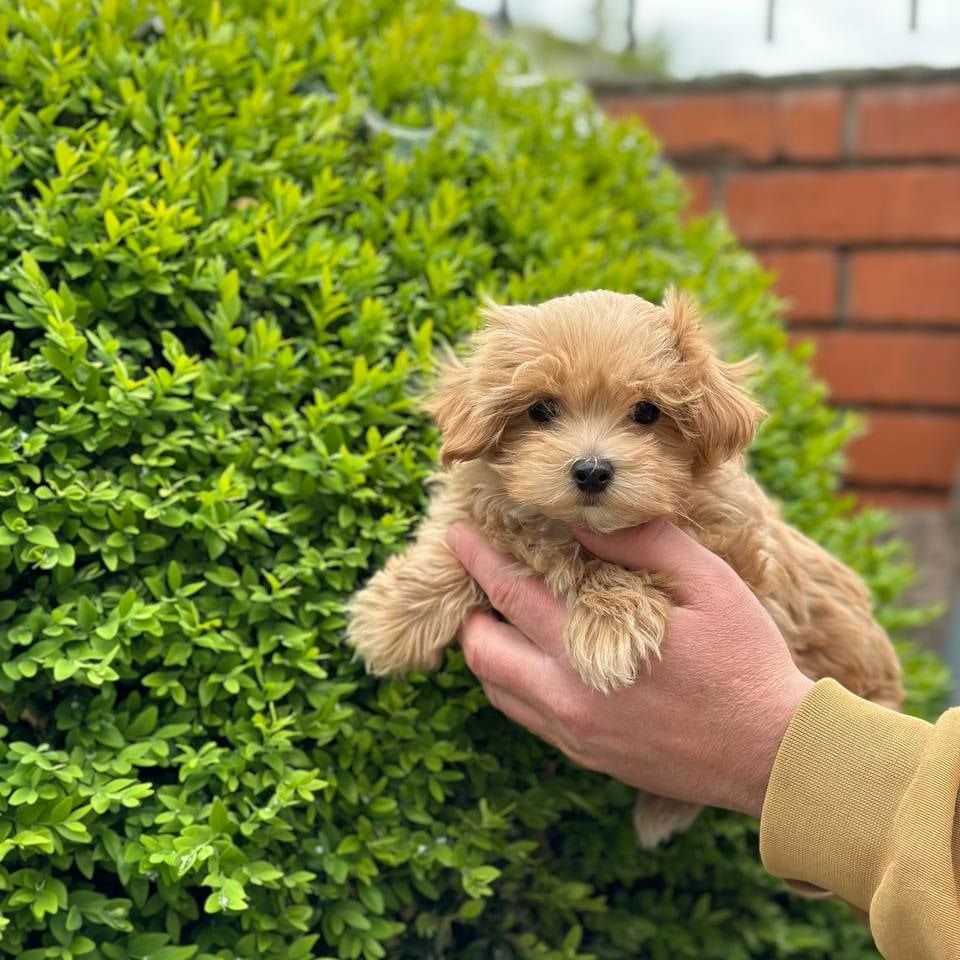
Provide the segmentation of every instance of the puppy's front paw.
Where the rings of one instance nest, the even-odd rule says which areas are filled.
[[[605,692],[634,683],[638,678],[642,667],[659,656],[659,651],[665,628],[665,616],[655,603],[638,603],[614,612],[604,606],[599,609],[589,603],[578,603],[569,613],[566,629],[566,647],[568,658],[583,680],[601,692]]]
[[[391,557],[386,564],[351,601],[348,608],[347,640],[362,656],[368,672],[377,675],[404,673],[421,669],[434,669],[440,664],[444,647],[452,641],[470,610],[484,605],[484,595],[446,546],[441,535],[424,535],[404,554]]]
[[[638,678],[641,668],[658,657],[662,640],[665,634],[670,605],[666,595],[637,575],[602,563],[591,571],[570,608],[566,625],[565,637],[568,659],[586,683],[603,692],[631,684]]]
[[[403,558],[393,557],[351,601],[348,608],[347,640],[359,652],[369,673],[380,676],[407,672],[418,669],[434,669],[439,663],[443,648],[453,635],[442,635],[444,625],[422,611],[418,617],[417,605],[411,602],[410,592],[396,575]]]

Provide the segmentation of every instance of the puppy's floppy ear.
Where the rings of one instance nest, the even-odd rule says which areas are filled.
[[[673,334],[676,349],[684,363],[694,363],[702,361],[710,351],[706,338],[701,330],[699,312],[696,304],[691,295],[671,287],[666,292],[662,307],[665,313],[667,322]]]
[[[733,365],[714,358],[707,365],[702,382],[702,393],[697,404],[697,451],[701,465],[709,467],[717,466],[743,453],[755,437],[757,428],[765,416],[765,412],[748,394],[741,385],[751,367],[749,360]]]
[[[490,297],[484,297],[479,313],[484,322],[483,327],[473,338],[473,353],[464,363],[450,351],[440,362],[432,394],[423,407],[434,416],[442,435],[441,462],[445,467],[456,461],[469,461],[484,455],[497,444],[516,410],[510,386],[516,354],[509,337],[504,335],[506,329],[533,309],[525,306],[496,304]]]
[[[742,385],[752,365],[748,361],[732,364],[721,361],[715,354],[701,328],[697,308],[691,297],[671,289],[666,296],[663,306],[675,337],[677,350],[691,380],[692,399],[678,425],[695,447],[698,466],[715,467],[741,454],[754,439],[757,427],[765,415],[764,411],[748,394]]]
[[[432,395],[424,406],[434,417],[442,435],[441,464],[446,467],[457,461],[469,461],[477,458],[495,445],[507,424],[509,418],[496,408],[480,385],[470,362],[464,363],[451,354],[442,361]]]

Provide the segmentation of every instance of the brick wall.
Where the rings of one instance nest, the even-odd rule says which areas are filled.
[[[845,75],[598,91],[603,105],[613,115],[641,115],[660,140],[665,153],[688,178],[693,213],[722,208],[742,241],[777,275],[777,291],[790,302],[791,328],[817,343],[816,370],[829,384],[834,402],[864,411],[870,430],[851,446],[847,481],[865,500],[892,505],[944,506],[960,461],[960,71],[915,74]]]

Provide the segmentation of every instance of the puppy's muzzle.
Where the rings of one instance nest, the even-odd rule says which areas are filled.
[[[613,464],[607,459],[595,457],[582,457],[576,459],[571,466],[571,476],[577,488],[582,492],[592,494],[598,494],[602,492],[608,487],[614,476]]]

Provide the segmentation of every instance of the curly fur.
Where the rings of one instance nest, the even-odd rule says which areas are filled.
[[[833,677],[857,694],[896,710],[902,697],[898,663],[885,633],[872,617],[868,590],[856,574],[781,519],[777,508],[745,470],[742,457],[764,413],[741,386],[746,367],[722,362],[711,348],[690,298],[670,292],[661,307],[634,296],[597,291],[553,299],[538,306],[490,306],[467,361],[448,360],[429,405],[443,436],[441,476],[428,515],[409,550],[391,560],[351,602],[348,637],[375,675],[435,667],[470,610],[490,604],[444,544],[445,530],[456,519],[473,524],[495,546],[517,557],[523,573],[539,573],[569,608],[565,640],[570,661],[585,681],[603,692],[636,681],[642,666],[658,653],[670,611],[669,584],[656,574],[640,574],[598,561],[584,551],[570,533],[570,524],[586,524],[603,533],[667,516],[737,570],[778,624],[800,669],[811,678]],[[653,845],[692,822],[697,807],[641,794],[635,820],[642,844]],[[614,463],[614,480],[602,494],[586,500],[570,479],[570,462],[581,456],[602,456]],[[663,413],[653,425],[637,425],[629,415],[639,401],[654,402]],[[527,411],[544,398],[558,403],[559,415],[547,425],[534,422]]]

